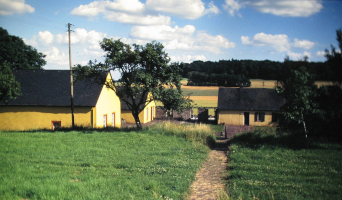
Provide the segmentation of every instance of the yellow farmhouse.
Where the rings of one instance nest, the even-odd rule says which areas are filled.
[[[151,121],[155,118],[156,112],[156,105],[155,101],[151,100],[153,99],[152,93],[149,92],[148,94],[143,97],[140,96],[136,98],[136,101],[141,100],[139,99],[143,98],[143,102],[147,102],[145,104],[145,109],[143,104],[139,109],[142,110],[139,114],[139,119],[141,124],[147,123]],[[129,108],[127,104],[125,101],[121,101],[121,117],[128,123],[135,123],[135,120],[132,114],[132,112]]]
[[[280,108],[286,101],[276,93],[274,89],[256,88],[219,88],[218,98],[217,119],[218,124],[221,124],[239,126],[245,125],[248,126],[276,126],[278,123],[278,117]]]
[[[72,127],[70,88],[70,70],[19,70],[13,72],[17,81],[20,83],[22,94],[15,99],[10,99],[8,104],[0,103],[0,130],[25,130],[48,129],[53,129],[61,127]],[[88,79],[74,82],[74,120],[76,126],[91,127],[104,127],[108,126],[117,127],[121,127],[121,107],[119,98],[113,90],[109,89],[104,85],[93,83]],[[108,79],[112,79],[110,73],[103,74]]]

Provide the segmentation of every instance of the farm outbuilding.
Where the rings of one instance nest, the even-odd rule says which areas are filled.
[[[25,130],[48,129],[53,129],[61,127],[72,127],[70,88],[70,70],[19,70],[13,72],[15,78],[21,85],[21,95],[14,99],[10,99],[8,104],[0,103],[0,130]],[[92,80],[86,79],[74,82],[74,118],[76,126],[91,127],[93,128],[110,126],[117,127],[121,127],[121,109],[120,100],[114,91],[101,84],[93,83]],[[112,78],[110,73],[104,73],[107,80]]]
[[[274,89],[256,88],[219,88],[218,99],[218,105],[216,113],[217,117],[217,123],[221,124],[239,126],[244,125],[249,126],[276,126],[278,123],[278,119],[280,108],[285,102],[283,98],[278,95]]]
[[[143,96],[142,94],[141,94],[136,97],[136,103],[142,99],[145,104],[140,106],[139,110],[143,110],[139,113],[139,119],[141,124],[144,124],[150,122],[155,118],[156,114],[156,103],[153,99],[153,96],[151,92],[150,92]],[[121,116],[124,121],[128,123],[135,123],[135,120],[129,107],[125,101],[132,102],[127,96],[124,100],[121,100]]]

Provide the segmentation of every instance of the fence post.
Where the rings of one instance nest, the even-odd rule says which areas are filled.
[[[225,137],[227,140],[227,126],[225,126]]]

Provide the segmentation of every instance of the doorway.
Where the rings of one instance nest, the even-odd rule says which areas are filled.
[[[250,115],[249,117],[250,113],[248,112],[244,112],[244,125],[249,126],[250,122]]]

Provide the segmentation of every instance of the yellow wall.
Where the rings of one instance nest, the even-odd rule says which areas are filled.
[[[113,90],[108,88],[104,85],[96,105],[95,112],[94,116],[96,116],[94,127],[104,127],[104,115],[108,116],[107,117],[107,127],[112,126],[112,114],[115,113],[115,127],[121,128],[121,103],[119,98]],[[111,79],[110,73],[109,75],[108,73],[107,79]]]
[[[273,122],[272,121],[272,112],[262,111],[219,111],[218,118],[218,124],[224,123],[227,125],[244,125],[244,112],[249,112],[249,125],[252,126],[275,126],[279,123]],[[265,121],[263,122],[258,122],[260,121],[255,122],[255,113],[258,112],[264,112],[265,114]]]
[[[140,121],[142,124],[147,123],[151,121],[155,118],[156,114],[156,105],[155,101],[151,101],[153,102],[148,103],[144,110],[139,113],[139,117]],[[128,123],[135,123],[135,121],[131,111],[129,110],[122,110],[121,117]],[[150,93],[149,92],[148,99],[152,98],[152,94]],[[147,113],[148,111],[148,115],[147,117]],[[152,117],[151,115],[152,113]]]
[[[51,107],[19,106],[0,106],[0,130],[25,130],[48,129],[52,129],[52,121],[61,121],[61,127],[72,127],[71,116],[71,111],[70,107]],[[74,113],[75,125],[88,127],[91,126],[92,118],[91,120],[92,107],[74,107]]]

